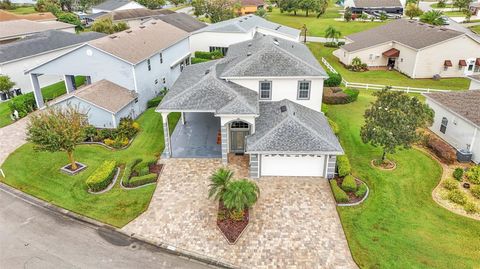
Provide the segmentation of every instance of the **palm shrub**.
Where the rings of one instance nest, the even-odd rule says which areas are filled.
[[[420,21],[428,24],[435,25],[443,25],[445,24],[445,20],[443,16],[443,12],[441,11],[435,10],[431,10],[424,13],[420,16]]]
[[[233,212],[242,212],[254,205],[258,199],[260,192],[259,187],[253,182],[246,179],[230,182],[222,195],[222,199],[225,207],[229,210]]]
[[[222,200],[223,196],[226,191],[229,184],[233,176],[233,172],[231,170],[223,168],[219,168],[210,178],[211,182],[209,185],[209,198],[215,197],[213,198],[218,201]]]

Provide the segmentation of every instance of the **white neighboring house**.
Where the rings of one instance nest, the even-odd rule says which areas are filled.
[[[363,12],[371,13],[381,11],[392,14],[398,14],[403,15],[403,10],[405,6],[406,0],[345,0],[344,4],[343,4],[345,8],[350,8],[353,13],[360,14]]]
[[[469,8],[472,13],[472,16],[480,16],[480,1],[476,1],[478,2],[474,2],[470,3]]]
[[[155,20],[144,25],[98,39],[87,43],[50,61],[25,71],[30,75],[38,107],[44,107],[43,97],[38,84],[39,78],[43,75],[63,75],[68,94],[76,90],[73,82],[75,76],[85,76],[88,84],[94,84],[106,80],[137,94],[135,102],[138,107],[138,113],[131,116],[137,116],[145,110],[147,102],[158,95],[164,87],[169,88],[180,74],[185,65],[189,64],[189,46],[188,33],[162,21]],[[102,123],[96,118],[97,114],[91,112],[89,120],[98,127],[115,127],[114,121],[108,119]],[[82,91],[82,87],[78,91]]]
[[[453,30],[440,26],[433,26],[412,20],[398,19],[384,25],[358,33],[346,36],[346,43],[333,53],[343,64],[350,65],[353,59],[357,57],[364,63],[371,67],[387,67],[392,68],[412,78],[431,78],[436,75],[443,77],[462,77],[480,72],[480,41],[465,33]]]
[[[0,44],[11,42],[37,33],[49,30],[61,30],[66,32],[75,33],[75,25],[70,24],[57,21],[34,21],[23,19],[16,20],[4,21],[0,22]]]
[[[468,77],[471,81],[470,83],[469,90],[480,90],[480,75],[472,75]]]
[[[128,0],[107,0],[100,4],[93,7],[92,8],[92,13],[109,12],[122,10],[135,9],[146,8],[146,7],[134,1]]]
[[[79,34],[75,34],[57,30],[50,30],[32,35],[14,42],[0,45],[0,74],[9,76],[12,81],[15,82],[14,91],[15,95],[31,92],[32,88],[30,77],[23,72],[28,69],[55,58],[64,53],[77,47],[86,42],[103,37],[104,34],[93,32]],[[46,75],[41,77],[39,81],[41,88],[52,84],[61,81],[64,77],[57,75],[50,76]],[[0,101],[6,100],[6,95],[0,94]]]
[[[471,90],[467,91],[446,92],[430,93],[424,94],[427,103],[435,112],[434,124],[429,128],[458,151],[468,152],[472,152],[472,161],[476,163],[480,163],[480,90]]]
[[[163,99],[155,111],[162,113],[165,133],[165,157],[176,157],[176,147],[171,143],[167,117],[170,112],[182,112],[182,125],[177,125],[174,135],[182,135],[176,129],[183,130],[191,137],[179,146],[183,149],[192,147],[192,155],[186,157],[199,157],[197,149],[203,148],[203,144],[221,138],[221,149],[217,151],[224,164],[228,163],[229,155],[242,154],[249,155],[250,177],[255,178],[262,176],[312,176],[330,178],[334,176],[336,156],[344,153],[326,118],[320,110],[322,101],[323,83],[328,76],[307,47],[301,43],[261,34],[257,34],[253,39],[229,46],[227,56],[222,59],[188,66]],[[214,134],[198,140],[196,131],[210,127]],[[197,118],[201,121],[194,124],[189,124],[190,120]],[[208,114],[202,118],[195,115]]]
[[[251,14],[209,25],[192,33],[190,40],[191,52],[200,51],[209,51],[220,50],[225,54],[230,45],[248,40],[250,40],[258,33],[274,36],[284,39],[298,42],[300,38],[300,30],[295,29],[268,21],[258,16]]]

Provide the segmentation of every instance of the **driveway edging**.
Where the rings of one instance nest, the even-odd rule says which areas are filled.
[[[30,204],[50,211],[51,212],[73,219],[89,226],[93,226],[96,228],[102,228],[112,230],[133,239],[155,247],[164,252],[180,256],[206,264],[224,268],[236,268],[235,266],[201,255],[182,250],[178,250],[174,247],[164,243],[156,243],[135,234],[129,234],[115,227],[76,213],[49,203],[45,201],[25,193],[10,186],[4,182],[0,182],[0,190],[10,194]]]

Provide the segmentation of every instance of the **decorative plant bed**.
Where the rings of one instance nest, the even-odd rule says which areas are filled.
[[[114,177],[111,183],[103,190],[96,192],[88,190],[89,193],[94,194],[101,194],[107,192],[111,189],[112,189],[114,185],[115,185],[120,173],[121,168],[117,167],[116,170]]]
[[[87,168],[88,167],[84,164],[78,162],[74,162],[77,164],[77,168],[76,170],[72,170],[72,165],[70,164],[66,165],[59,169],[63,172],[69,175],[75,175]]]
[[[338,206],[352,206],[357,205],[361,203],[368,197],[369,193],[369,189],[367,185],[364,182],[357,178],[355,178],[356,187],[356,191],[345,191],[348,197],[348,201],[338,202],[337,203]],[[342,185],[344,178],[340,178],[338,177],[334,179],[333,179],[336,183],[339,186],[343,186]],[[365,188],[365,191],[361,193],[359,191],[358,193],[359,188]],[[365,187],[361,186],[364,185]]]
[[[371,165],[376,168],[378,168],[384,170],[390,171],[396,169],[396,163],[392,161],[388,160],[383,161],[383,162],[377,159],[375,159],[371,161]]]
[[[86,141],[79,144],[90,145],[99,145],[111,150],[123,150],[128,148],[132,143],[136,137],[138,135],[136,135],[129,139],[128,144],[124,145],[126,146],[118,147],[113,147],[108,145],[103,142],[97,141]]]
[[[217,226],[225,237],[229,244],[235,244],[240,237],[246,229],[249,223],[249,211],[247,208],[244,212],[243,219],[237,221],[232,219],[227,215],[228,210],[220,200],[219,207],[217,217]]]
[[[155,184],[163,168],[163,164],[158,164],[157,160],[153,160],[145,162],[141,159],[137,159],[132,162],[126,165],[124,174],[121,180],[120,184],[122,188],[127,189],[134,189],[153,184]]]

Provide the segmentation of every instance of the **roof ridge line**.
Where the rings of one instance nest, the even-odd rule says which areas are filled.
[[[281,125],[289,119],[289,117],[286,117],[280,121],[276,126],[273,127],[275,128],[270,128],[270,130],[264,134],[261,138],[251,145],[251,146],[255,146],[260,142],[264,140],[267,136],[273,132],[276,127]],[[256,133],[252,134],[253,135]]]

